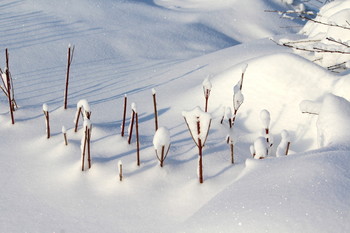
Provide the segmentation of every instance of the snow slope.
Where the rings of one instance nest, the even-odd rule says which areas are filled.
[[[329,92],[350,100],[348,75],[331,73],[269,40],[270,36],[287,38],[299,24],[280,19],[278,15],[264,12],[265,9],[290,9],[278,0],[227,1],[169,0],[142,1],[132,0],[104,0],[54,1],[32,0],[10,1],[5,0],[0,2],[1,48],[8,47],[10,52],[10,68],[14,81],[16,101],[20,107],[15,113],[16,124],[11,126],[6,97],[0,97],[0,156],[0,184],[3,190],[0,195],[0,232],[211,232],[254,231],[293,232],[304,230],[308,232],[347,232],[350,226],[347,222],[350,206],[348,195],[350,184],[348,168],[348,139],[340,142],[335,138],[331,147],[318,149],[316,116],[302,114],[298,106],[302,100],[322,101]],[[196,176],[198,151],[187,129],[181,113],[197,106],[204,108],[202,82],[209,74],[212,85],[208,108],[213,120],[204,151],[204,184],[200,185]],[[271,114],[271,131],[275,145],[279,145],[281,130],[287,129],[292,139],[290,157],[274,158],[276,147],[272,147],[270,159],[256,161],[251,159],[249,147],[260,134],[259,112],[267,108]],[[74,134],[74,119],[77,101],[85,98],[91,106],[92,138],[92,169],[81,172],[80,143],[83,133],[82,124]],[[242,67],[248,63],[243,86],[244,102],[239,110],[233,132],[235,147],[235,165],[230,164],[229,148],[225,141],[229,129],[220,123],[223,107],[232,105],[232,88],[240,78]],[[139,116],[141,148],[141,167],[136,167],[136,147],[134,137],[130,146],[120,135],[124,94],[128,96],[128,118],[131,112],[130,104],[136,102]],[[154,88],[157,93],[160,126],[169,128],[171,138],[170,151],[163,168],[159,167],[152,143],[154,131],[152,93]],[[67,44],[75,45],[69,92],[69,109],[62,110]],[[52,138],[46,140],[43,104],[47,104],[50,114]],[[118,163],[123,162],[124,180],[119,182]],[[62,125],[67,129],[68,147],[63,144]],[[328,124],[322,124],[327,132]]]

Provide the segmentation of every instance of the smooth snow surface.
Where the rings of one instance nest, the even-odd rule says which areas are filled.
[[[5,67],[4,49],[9,48],[9,67],[13,80],[13,89],[18,109],[14,112],[15,124],[11,124],[7,95],[0,91],[0,232],[114,232],[311,232],[350,232],[350,168],[350,138],[349,119],[350,82],[349,72],[333,73],[318,65],[320,61],[313,63],[310,54],[300,56],[291,49],[277,45],[268,38],[295,41],[309,36],[296,34],[306,22],[300,20],[290,21],[264,10],[293,10],[300,6],[300,1],[269,0],[98,0],[63,1],[59,0],[1,0],[0,5],[0,35],[1,69]],[[91,168],[81,172],[81,141],[84,137],[84,127],[75,132],[73,122],[77,106],[83,106],[85,111],[94,111],[91,115]],[[156,89],[159,126],[167,129],[172,140],[165,167],[160,168],[154,152],[154,114],[152,96]],[[270,134],[275,139],[267,157],[260,160],[252,159],[250,147],[261,134],[262,127],[259,115],[262,108],[271,113]],[[137,103],[141,166],[135,164],[137,153],[134,139],[129,146],[126,136],[120,137],[119,128],[122,122],[124,97],[128,97],[126,124],[130,124],[131,103]],[[244,75],[243,90],[244,102],[239,109],[233,129],[228,132],[227,123],[220,124],[223,115],[230,119],[234,107],[232,89],[240,80],[243,71]],[[198,150],[192,139],[181,112],[190,122],[191,134],[206,141],[203,151],[204,183],[199,185],[197,177]],[[346,17],[349,1],[338,1],[326,5],[321,11],[338,19]],[[68,109],[63,109],[63,98],[67,65],[67,44],[75,47],[70,73]],[[286,140],[280,133],[287,129],[291,142],[291,153],[287,156],[276,157],[277,147]],[[204,114],[203,79],[210,77],[211,88],[209,112]],[[50,107],[50,140],[44,134],[43,103]],[[301,113],[299,106],[304,99],[318,104],[314,109],[319,115]],[[324,4],[317,0],[304,1],[305,10],[315,10]],[[235,164],[231,164],[230,147],[225,141],[228,133],[233,143]],[[324,34],[326,28],[314,26],[310,35]],[[201,119],[201,134],[197,135],[197,116]],[[64,131],[70,143],[66,146],[61,140]],[[171,141],[163,133],[156,141]],[[122,160],[123,180],[119,178],[119,166]],[[329,60],[341,61],[335,53]]]

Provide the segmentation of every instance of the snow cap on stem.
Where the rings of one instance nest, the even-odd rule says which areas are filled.
[[[242,65],[242,73],[245,73],[248,66],[248,64],[246,63]]]
[[[210,91],[212,87],[212,84],[209,79],[209,76],[205,78],[202,84],[204,89],[207,90],[209,90]]]
[[[136,114],[137,112],[136,104],[134,102],[131,104],[131,108],[133,112],[134,111]]]
[[[66,126],[62,126],[62,132],[64,135],[67,131],[65,127]]]
[[[81,99],[83,100],[79,100],[77,104],[77,109],[82,108],[80,107],[85,108],[83,109],[87,112],[90,112],[90,107],[87,100],[85,99]]]
[[[164,146],[165,146],[166,151],[170,144],[170,134],[168,129],[164,127],[160,127],[156,132],[153,139],[153,143],[155,150],[160,151],[161,151],[163,145]]]
[[[258,137],[254,142],[255,159],[258,159],[266,157],[268,153],[268,145],[266,139],[267,138],[262,137]]]
[[[50,111],[49,110],[49,108],[47,104],[45,102],[42,107],[43,107],[43,111],[46,112]]]
[[[183,110],[182,115],[185,119],[191,134],[193,138],[197,145],[198,147],[197,140],[201,139],[203,145],[203,147],[205,142],[210,128],[211,120],[211,115],[208,113],[201,110],[201,108],[197,106],[193,110],[189,111],[184,111]],[[200,134],[198,134],[197,123],[198,122],[200,122]]]
[[[152,88],[152,95],[155,95],[156,93],[156,92],[155,88]]]
[[[263,109],[260,113],[260,118],[264,128],[267,129],[269,128],[270,122],[270,113],[265,109]]]

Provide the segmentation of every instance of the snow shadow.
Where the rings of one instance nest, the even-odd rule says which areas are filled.
[[[23,1],[17,1],[13,2],[7,2],[0,4],[0,31],[1,35],[0,40],[0,47],[4,48],[6,47],[12,50],[24,48],[36,45],[40,45],[57,41],[62,41],[78,36],[85,36],[94,33],[98,33],[99,28],[90,28],[81,22],[77,21],[68,23],[63,20],[46,14],[41,11],[26,11],[20,10]],[[57,30],[52,30],[53,27]]]

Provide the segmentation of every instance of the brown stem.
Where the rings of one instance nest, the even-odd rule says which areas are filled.
[[[72,50],[70,46],[68,47],[67,60],[67,66],[66,77],[65,88],[64,105],[64,109],[67,109],[67,103],[68,93],[69,77],[70,71],[70,67],[73,57],[74,49],[74,45]]]
[[[163,167],[164,157],[164,151],[165,147],[163,144],[161,154],[160,165],[162,167]]]
[[[289,148],[290,146],[290,142],[288,142],[287,145],[285,153],[285,155],[288,155]]]
[[[64,138],[64,140],[66,147],[68,144],[68,142],[66,133],[63,134]]]
[[[86,144],[87,142],[86,133],[85,131],[84,140],[83,148],[82,157],[82,171],[84,171],[85,156]]]
[[[156,95],[154,92],[153,97],[154,109],[155,123],[155,131],[157,131],[158,127],[158,115],[157,110],[156,99]]]
[[[126,118],[127,102],[127,97],[125,94],[124,99],[123,114],[123,118],[121,130],[121,136],[124,137],[125,124]]]
[[[123,172],[122,165],[120,162],[119,167],[119,178],[121,182],[123,179]]]
[[[11,121],[13,125],[15,122],[13,112],[13,110],[11,98],[11,84],[10,80],[9,63],[9,59],[8,50],[7,47],[5,51],[6,55],[6,77],[8,98],[10,114],[11,116]]]
[[[77,132],[79,120],[80,115],[81,111],[81,107],[79,107],[76,117],[75,124],[75,130],[73,131]]]
[[[140,166],[140,148],[139,137],[138,122],[138,113],[135,114],[136,120],[136,136],[137,152],[137,166]]]
[[[232,142],[230,144],[231,158],[231,163],[234,164],[234,146]]]
[[[87,139],[88,155],[88,166],[90,170],[91,167],[91,160],[90,145],[91,133],[89,128],[86,128]]]
[[[131,122],[128,138],[128,144],[132,143],[131,142],[132,135],[134,122],[135,114],[134,110],[133,112],[132,110]]]
[[[203,183],[203,172],[202,155],[202,142],[199,135],[200,135],[200,122],[198,118],[197,122],[197,126],[198,140],[199,159],[199,170],[198,168],[199,182],[202,183]]]
[[[51,138],[50,137],[50,131],[49,116],[49,112],[48,111],[44,111],[45,118],[46,122],[46,125],[47,139]]]

